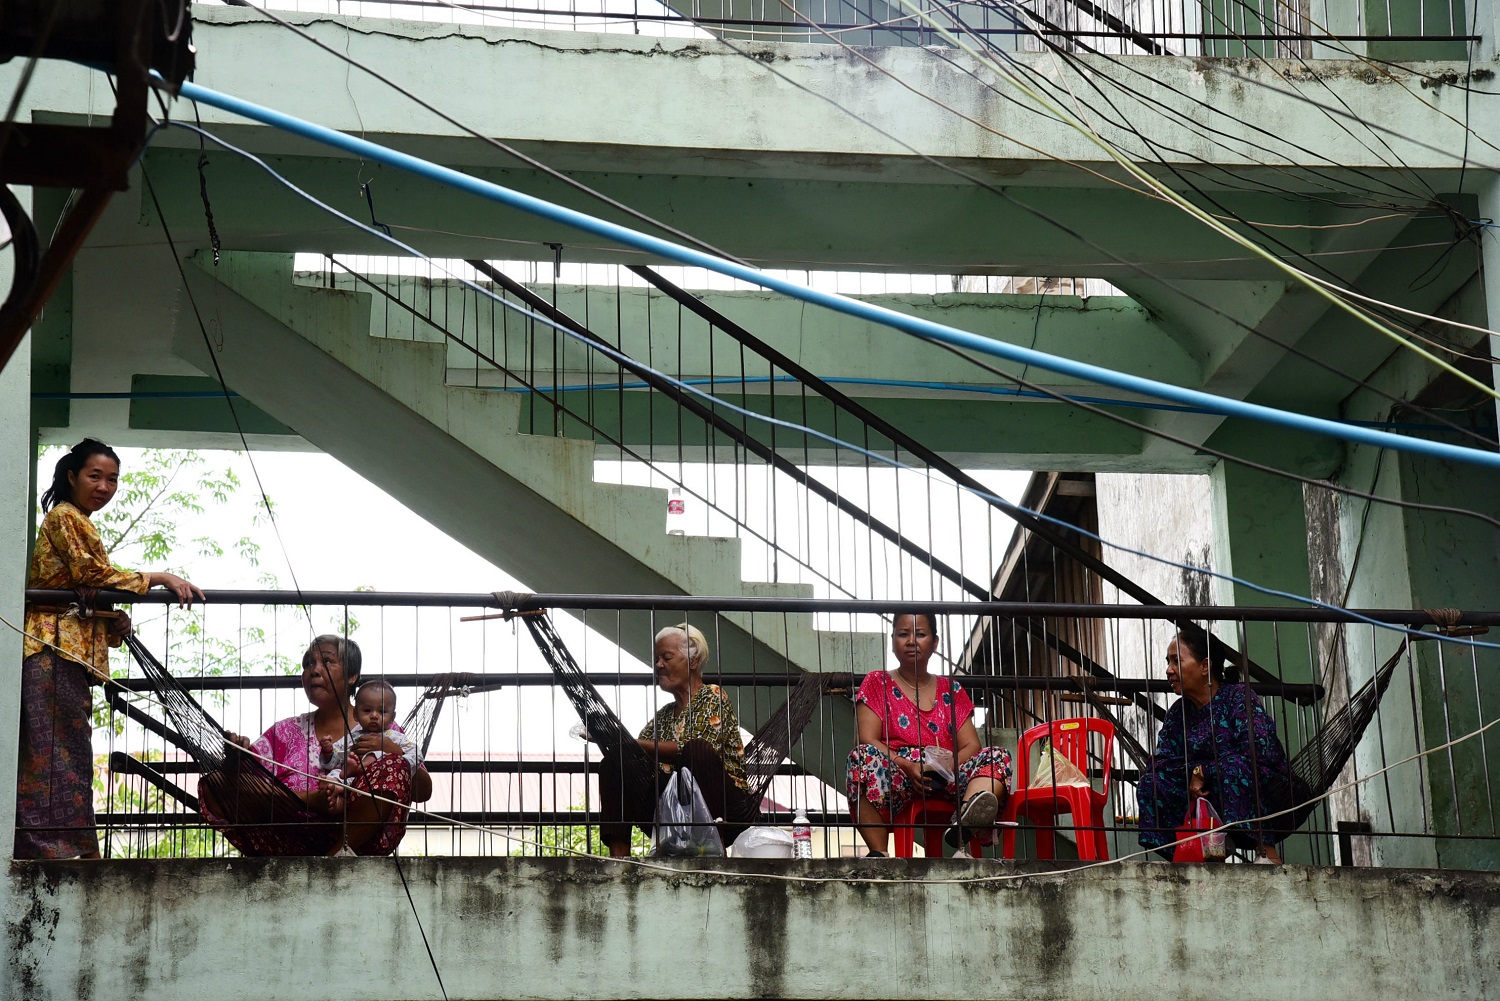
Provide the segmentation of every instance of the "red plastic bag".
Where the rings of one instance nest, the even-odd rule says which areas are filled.
[[[1177,845],[1173,858],[1175,862],[1191,862],[1222,861],[1227,853],[1226,832],[1222,830],[1206,833],[1222,826],[1223,822],[1210,802],[1205,798],[1199,797],[1193,801],[1177,833]]]

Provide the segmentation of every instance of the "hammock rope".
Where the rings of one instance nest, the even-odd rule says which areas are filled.
[[[201,794],[206,793],[223,816],[220,828],[232,842],[247,840],[239,835],[253,833],[258,855],[323,855],[336,848],[343,834],[341,821],[311,810],[295,792],[273,774],[261,760],[240,750],[221,726],[133,633],[124,638],[126,647],[152,685],[153,691],[176,731],[175,742],[200,766],[200,801],[178,795],[173,789],[158,785],[190,808],[202,812]],[[403,729],[426,755],[442,705],[451,696],[467,694],[471,689],[462,685],[470,675],[436,675],[403,724]],[[239,816],[246,811],[254,813],[253,821]]]
[[[525,622],[530,633],[593,741],[600,747],[607,761],[619,761],[625,796],[629,802],[652,802],[656,799],[655,761],[639,746],[633,733],[627,730],[578,665],[546,615],[526,615]],[[811,720],[824,694],[833,689],[849,689],[853,677],[849,672],[804,672],[795,685],[790,686],[787,699],[760,727],[745,746],[744,757],[749,792],[743,807],[725,820],[749,823],[760,818],[760,806],[773,778]]]

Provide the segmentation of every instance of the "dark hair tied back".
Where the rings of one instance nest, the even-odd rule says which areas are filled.
[[[904,615],[909,615],[916,619],[925,619],[930,633],[935,640],[938,636],[938,630],[936,620],[936,616],[930,612],[902,612],[893,617],[892,622],[894,629],[895,620]]]
[[[1178,629],[1178,640],[1192,651],[1194,659],[1209,663],[1211,676],[1220,683],[1236,683],[1239,679],[1238,667],[1226,664],[1224,644],[1206,630],[1192,623],[1187,623]]]
[[[109,445],[92,438],[85,438],[59,459],[55,467],[51,485],[41,494],[40,503],[43,511],[49,511],[63,501],[71,501],[73,488],[69,478],[70,473],[75,475],[82,471],[89,458],[95,455],[104,455],[119,465],[119,457]]]

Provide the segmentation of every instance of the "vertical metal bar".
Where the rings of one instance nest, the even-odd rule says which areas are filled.
[[[1460,788],[1457,782],[1453,748],[1451,744],[1453,739],[1449,703],[1449,691],[1447,682],[1444,652],[1445,642],[1439,641],[1435,646],[1439,675],[1445,742],[1449,745],[1445,751],[1448,767],[1457,834],[1463,837],[1463,823],[1460,796]]]

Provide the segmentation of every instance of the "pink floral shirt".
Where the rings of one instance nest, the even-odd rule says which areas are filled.
[[[291,790],[298,793],[309,792],[315,788],[321,773],[321,748],[313,726],[314,713],[309,712],[276,722],[251,745],[252,753],[264,756],[262,763]],[[391,729],[404,737],[404,729],[397,723]],[[351,737],[363,732],[356,726]],[[413,744],[413,756],[417,752]]]
[[[947,677],[937,677],[935,704],[930,710],[921,711],[886,670],[876,670],[865,676],[856,697],[856,704],[866,704],[882,721],[882,741],[891,748],[934,746],[956,751],[956,733],[974,716],[974,706],[971,698],[958,683]]]
[[[250,748],[256,754],[272,760],[262,761],[274,776],[296,793],[310,792],[316,785],[319,775],[321,749],[313,727],[313,712],[275,722]]]

